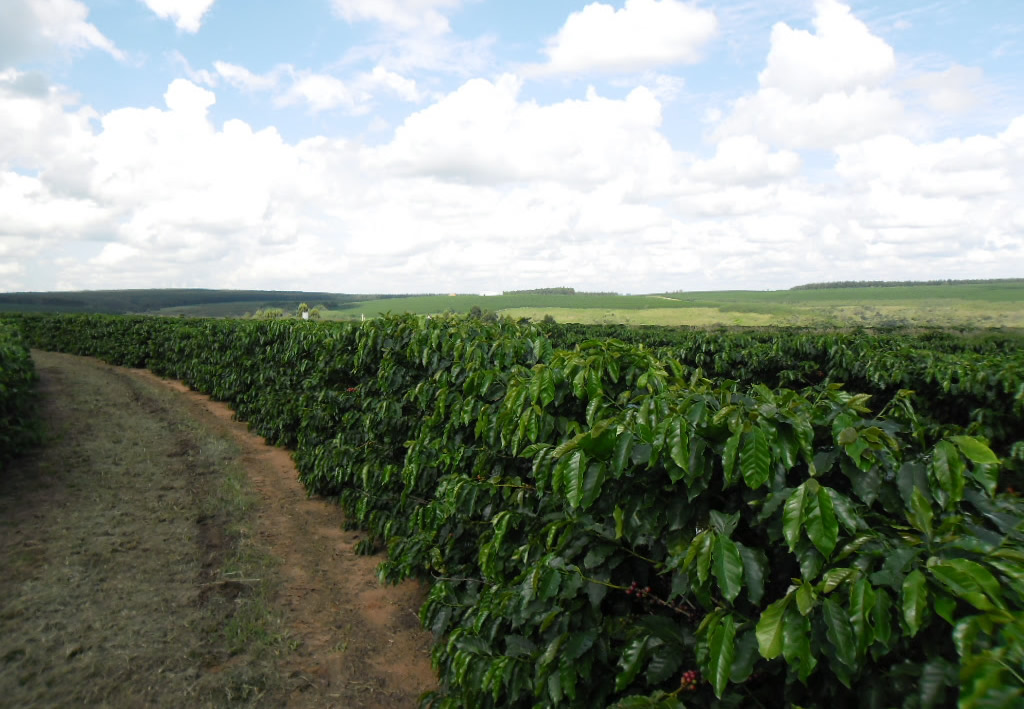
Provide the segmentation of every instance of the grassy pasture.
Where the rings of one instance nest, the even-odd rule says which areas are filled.
[[[467,295],[406,297],[347,304],[343,309],[326,311],[325,319],[355,319],[375,317],[388,312],[399,313],[433,314],[449,311],[464,313],[475,307],[512,317],[538,320],[549,314],[560,322],[614,323],[634,325],[833,326],[919,326],[1024,328],[1024,281],[1017,283],[971,284],[780,291],[714,291],[621,296],[607,295],[523,295],[487,296]]]

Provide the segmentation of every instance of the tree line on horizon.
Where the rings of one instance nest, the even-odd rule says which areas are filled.
[[[849,288],[890,287],[933,286],[988,284],[1001,284],[1024,283],[1024,278],[1000,278],[998,279],[943,279],[920,281],[840,281],[804,284],[792,287],[788,290],[807,290]]]

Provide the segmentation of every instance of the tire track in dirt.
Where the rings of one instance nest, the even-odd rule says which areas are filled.
[[[361,532],[343,530],[343,515],[339,507],[326,500],[307,497],[288,451],[268,445],[263,438],[249,432],[245,423],[234,420],[230,407],[193,391],[180,382],[163,379],[146,370],[125,369],[130,375],[173,390],[193,419],[210,429],[230,435],[242,450],[241,461],[259,498],[255,523],[261,546],[278,559],[281,584],[278,601],[297,649],[285,661],[293,675],[303,680],[288,698],[288,707],[416,707],[419,695],[437,686],[429,658],[432,635],[420,627],[417,613],[426,589],[412,580],[396,586],[382,586],[375,575],[382,556],[356,556],[353,548],[364,537]]]

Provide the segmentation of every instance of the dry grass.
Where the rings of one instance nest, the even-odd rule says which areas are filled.
[[[273,594],[273,563],[248,536],[249,496],[233,442],[202,432],[167,402],[170,395],[107,366],[42,352],[35,357],[42,377],[43,411],[50,439],[39,451],[15,463],[0,482],[0,600],[0,695],[7,706],[187,706],[274,705],[287,681],[276,669],[275,656],[287,650],[287,637],[267,600]]]

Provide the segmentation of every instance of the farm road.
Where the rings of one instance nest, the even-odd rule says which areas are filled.
[[[92,359],[34,351],[48,443],[0,474],[0,706],[175,706],[415,707],[420,693],[436,685],[429,663],[430,636],[419,628],[416,612],[423,592],[415,583],[382,588],[374,575],[380,558],[353,555],[362,533],[343,530],[341,510],[326,501],[306,498],[287,451],[270,447],[232,419],[228,408],[143,370],[116,368]]]

